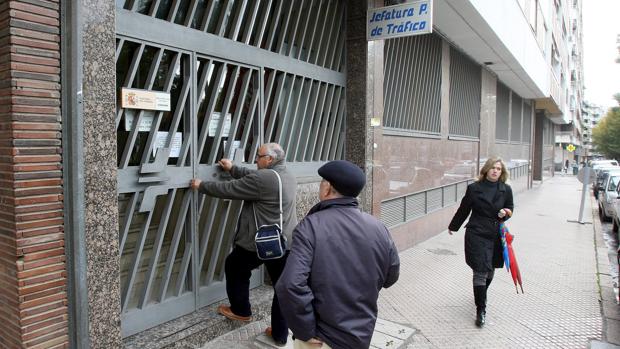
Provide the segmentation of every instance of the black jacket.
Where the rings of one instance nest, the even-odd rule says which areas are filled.
[[[499,227],[498,212],[503,208],[508,208],[514,212],[513,196],[511,187],[499,181],[496,193],[491,203],[483,193],[485,189],[480,182],[475,182],[469,185],[458,209],[449,225],[449,230],[457,232],[471,211],[471,216],[466,226],[465,243],[465,253],[466,263],[475,271],[490,271],[494,268],[501,268],[504,264]],[[510,218],[505,216],[504,220]]]
[[[349,197],[320,201],[294,230],[292,247],[284,270],[275,286],[280,306],[290,328],[296,338],[305,341],[317,336],[334,349],[352,348],[360,349],[369,347],[377,316],[377,301],[380,290],[395,283],[399,276],[399,257],[394,244],[386,227],[374,217],[359,210],[356,199]]]

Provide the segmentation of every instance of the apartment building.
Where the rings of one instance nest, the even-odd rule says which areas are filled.
[[[583,137],[582,142],[584,151],[583,156],[590,158],[590,157],[600,155],[594,152],[594,147],[592,143],[592,131],[605,115],[605,110],[600,106],[587,102],[583,102],[582,106],[583,124]]]

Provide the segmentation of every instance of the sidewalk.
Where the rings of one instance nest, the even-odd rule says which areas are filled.
[[[445,232],[401,253],[401,279],[391,288],[382,291],[379,301],[379,318],[412,329],[412,335],[394,347],[409,348],[587,348],[592,340],[602,341],[607,339],[603,329],[606,323],[601,315],[600,294],[597,279],[597,250],[595,246],[595,227],[592,223],[592,203],[586,199],[585,220],[591,223],[583,225],[567,221],[577,219],[582,185],[572,176],[556,176],[538,187],[520,194],[515,197],[515,215],[508,223],[512,233],[516,235],[514,246],[523,277],[525,294],[516,294],[510,274],[497,268],[494,281],[489,290],[486,326],[481,330],[474,325],[475,307],[473,303],[471,271],[464,262],[463,245],[464,228],[452,237]],[[266,322],[249,325],[208,343],[204,348],[259,348],[254,339],[265,328]],[[599,342],[591,347],[610,348],[614,346],[597,346]]]

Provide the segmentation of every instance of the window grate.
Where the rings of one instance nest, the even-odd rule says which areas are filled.
[[[523,125],[522,142],[530,145],[531,139],[532,114],[532,109],[531,104],[528,103],[524,101],[523,106]]]
[[[416,219],[420,218],[437,210],[458,204],[466,192],[467,185],[473,182],[473,178],[465,181],[450,184],[440,187],[387,200],[381,203],[381,220],[386,226],[390,227]]]
[[[512,92],[511,115],[511,137],[510,142],[521,142],[522,115],[522,98],[516,94],[517,93]]]
[[[450,122],[449,129],[451,135],[471,137],[479,138],[480,103],[481,95],[481,70],[480,66],[471,60],[462,53],[451,47],[450,52],[450,107],[449,118]]]
[[[385,44],[384,87],[385,104],[384,111],[384,126],[391,128],[436,133],[440,133],[441,79],[441,62],[442,40],[436,35],[413,36],[387,40]]]
[[[497,84],[496,112],[496,140],[508,142],[509,138],[509,113],[510,91],[505,85],[498,81]]]

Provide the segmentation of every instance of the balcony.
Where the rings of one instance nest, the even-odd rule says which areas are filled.
[[[566,107],[565,98],[565,94],[552,68],[549,69],[550,83],[550,88],[548,97],[539,99],[536,100],[536,109],[542,109],[546,110],[550,120],[557,124],[568,124],[570,121],[569,116],[565,111]]]

